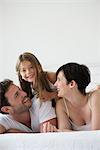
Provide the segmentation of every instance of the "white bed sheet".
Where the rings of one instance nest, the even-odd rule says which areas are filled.
[[[0,137],[0,150],[100,150],[100,130],[98,131],[87,131],[69,132],[51,133],[35,133],[37,134],[29,133],[16,133],[10,134],[12,133],[6,134],[1,134]]]

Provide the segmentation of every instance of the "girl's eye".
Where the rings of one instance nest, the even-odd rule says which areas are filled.
[[[26,70],[25,69],[21,69],[20,72],[25,72]]]
[[[26,70],[23,70],[24,73]]]
[[[33,66],[32,66],[28,69],[33,69]]]

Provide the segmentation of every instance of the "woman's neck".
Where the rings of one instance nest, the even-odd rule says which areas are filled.
[[[74,107],[80,108],[84,107],[87,103],[88,99],[88,96],[86,95],[84,95],[80,93],[76,94],[78,93],[71,95],[68,100]]]

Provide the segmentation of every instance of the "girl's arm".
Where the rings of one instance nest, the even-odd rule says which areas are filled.
[[[40,132],[53,132],[52,127],[53,125],[56,129],[57,125],[57,119],[55,118],[53,119],[51,119],[47,121],[40,124]],[[50,123],[51,126],[49,126]],[[50,127],[51,127],[51,128],[50,129]]]
[[[56,80],[56,73],[54,72],[47,72],[47,77],[50,82],[54,84]]]

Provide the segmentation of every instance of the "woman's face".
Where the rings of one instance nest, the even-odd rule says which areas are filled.
[[[61,71],[58,73],[57,80],[54,85],[57,87],[58,95],[60,97],[66,97],[66,95],[68,92],[68,86],[67,81],[64,75],[63,71]]]
[[[30,61],[26,61],[26,60],[20,63],[20,73],[22,77],[22,79],[26,80],[24,81],[32,82],[34,87],[36,80],[37,76],[37,72],[35,67],[33,67]]]

